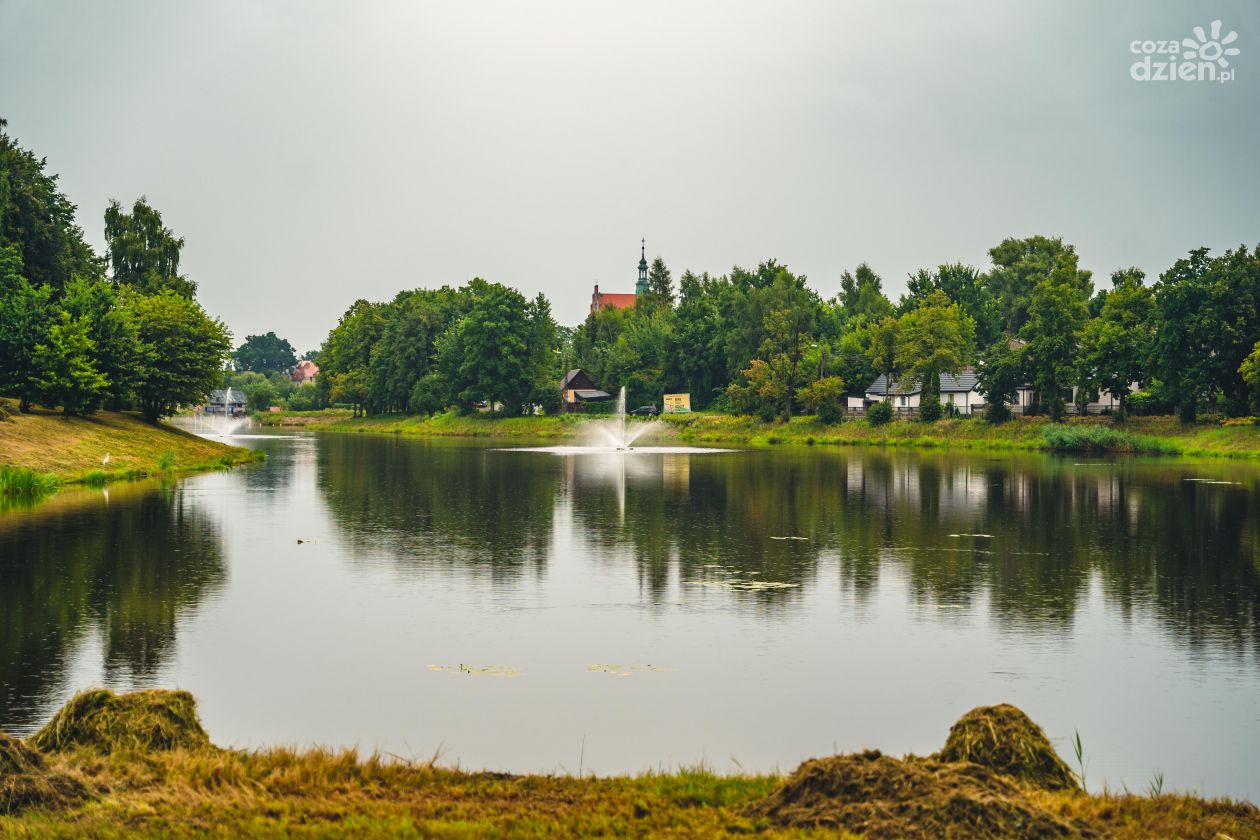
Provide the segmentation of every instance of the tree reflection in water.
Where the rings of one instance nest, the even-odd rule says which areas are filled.
[[[686,599],[694,582],[762,581],[780,588],[710,586],[736,605],[789,610],[815,587],[821,563],[831,565],[858,604],[873,596],[883,573],[903,575],[917,604],[987,610],[993,622],[1010,631],[1054,632],[1070,626],[1093,585],[1126,615],[1137,609],[1151,610],[1184,643],[1256,651],[1260,581],[1257,565],[1260,478],[1253,467],[1152,461],[1083,462],[1054,457],[952,455],[860,450],[749,451],[722,455],[563,456],[350,438],[325,442],[318,481],[339,524],[360,546],[388,550],[402,567],[460,569],[508,585],[522,573],[541,574],[553,552],[553,533],[566,532],[565,545],[578,545],[582,563],[635,563],[645,602],[660,602],[676,586]],[[1228,475],[1240,484],[1213,484],[1185,479]]]
[[[64,692],[67,667],[81,641],[94,629],[100,630],[106,680],[143,682],[153,677],[171,655],[180,618],[222,587],[227,576],[216,523],[175,488],[146,484],[111,488],[108,496],[92,491],[73,491],[27,512],[0,517],[0,716],[0,729],[20,732],[42,721],[47,698]]]

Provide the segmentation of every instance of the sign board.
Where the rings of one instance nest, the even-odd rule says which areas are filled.
[[[664,413],[668,414],[677,413],[687,413],[691,411],[690,394],[665,394],[663,399],[664,403]]]

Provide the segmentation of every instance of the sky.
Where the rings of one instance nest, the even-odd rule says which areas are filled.
[[[476,276],[549,297],[558,321],[576,325],[588,312],[592,289],[633,292],[640,239],[678,275],[685,269],[718,274],[774,257],[830,298],[843,272],[868,261],[894,299],[915,269],[957,260],[986,268],[989,249],[1007,237],[1042,234],[1070,241],[1099,282],[1118,267],[1136,265],[1154,277],[1191,249],[1260,244],[1260,2],[1202,2],[935,2],[679,2],[583,0],[572,2],[81,2],[0,0],[0,112],[11,134],[58,173],[89,241],[103,254],[103,210],[112,197],[128,205],[143,194],[186,243],[181,268],[199,287],[199,298],[237,337],[273,330],[303,351],[315,348],[355,299],[387,300],[403,289],[461,284]],[[1235,30],[1230,82],[1133,80],[1133,41],[1175,42],[1220,19],[1220,39]]]

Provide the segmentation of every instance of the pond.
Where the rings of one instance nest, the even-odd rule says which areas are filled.
[[[242,436],[234,442],[267,450],[267,463],[237,471],[63,494],[33,510],[0,513],[0,729],[27,734],[80,687],[183,687],[195,693],[211,737],[222,746],[347,745],[479,769],[612,774],[703,763],[722,772],[788,770],[809,756],[876,746],[891,754],[937,750],[953,721],[972,706],[1011,701],[1039,721],[1071,764],[1070,738],[1080,732],[1091,786],[1142,791],[1158,771],[1169,788],[1260,799],[1260,468],[1243,463],[996,456],[811,448],[690,454],[554,454],[373,435]]]

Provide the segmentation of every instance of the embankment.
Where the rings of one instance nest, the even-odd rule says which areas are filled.
[[[258,453],[204,439],[166,424],[150,424],[134,413],[103,411],[88,417],[70,417],[38,409],[28,415],[19,413],[9,404],[6,418],[0,420],[0,466],[8,467],[9,482],[19,490],[54,489],[57,484],[98,483],[149,476],[226,468],[260,459]]]
[[[1260,809],[1246,802],[1167,793],[1153,787],[1145,794],[1086,793],[1039,727],[1013,706],[973,709],[952,728],[940,752],[929,756],[896,758],[872,751],[807,760],[792,775],[720,775],[703,768],[629,776],[517,775],[447,769],[437,763],[376,755],[362,758],[352,751],[270,749],[242,751],[214,747],[197,717],[195,700],[183,691],[147,691],[121,696],[98,688],[76,696],[39,731],[23,741],[0,733],[0,837],[180,838],[214,836],[283,837],[456,837],[721,836],[889,838],[1203,837],[1260,838]]]
[[[790,423],[760,421],[754,418],[705,412],[661,417],[662,438],[689,443],[724,445],[853,445],[994,451],[1027,451],[1186,455],[1192,456],[1260,458],[1260,426],[1223,426],[1215,421],[1184,426],[1172,417],[1132,418],[1120,425],[1105,417],[1075,418],[1057,425],[1041,418],[1021,418],[1000,424],[990,424],[979,418],[947,419],[929,423],[901,419],[876,428],[860,418],[827,425],[811,417],[794,417]],[[428,417],[389,415],[353,419],[347,410],[299,413],[268,413],[257,416],[260,423],[271,426],[296,426],[319,431],[394,434],[422,437],[459,437],[530,440],[569,440],[581,436],[584,425],[604,418],[576,416],[496,418],[448,413]]]

